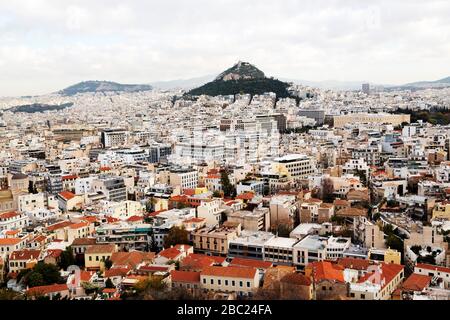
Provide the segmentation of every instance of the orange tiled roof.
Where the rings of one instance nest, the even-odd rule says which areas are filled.
[[[64,175],[66,176],[62,176],[62,180],[64,181],[65,180],[73,180],[78,178],[78,176],[76,175]]]
[[[245,200],[250,200],[254,198],[255,194],[252,192],[245,192],[243,193],[242,193],[236,196],[236,199]]]
[[[271,262],[259,260],[240,258],[233,258],[233,259],[230,264],[230,266],[241,267],[249,267],[261,269],[266,269],[273,266],[273,263]]]
[[[16,216],[21,215],[19,213],[15,211],[10,211],[12,212],[8,212],[2,213],[0,215],[0,219],[5,219],[12,218]]]
[[[0,246],[3,245],[7,246],[14,245],[15,245],[21,242],[23,240],[19,238],[0,238]]]
[[[450,268],[439,266],[432,265],[428,264],[418,263],[416,264],[416,268],[427,269],[427,270],[438,271],[448,273],[450,273]]]
[[[311,263],[308,267],[312,268],[314,272],[314,277],[315,281],[328,280],[336,281],[341,282],[345,282],[343,273],[344,267],[336,264],[331,263],[330,261],[321,261],[319,262],[315,262]]]
[[[338,264],[344,267],[344,268],[358,270],[367,270],[370,265],[370,261],[369,260],[353,258],[339,258],[338,260]]]
[[[64,291],[68,290],[68,288],[67,284],[52,284],[54,285],[50,285],[40,286],[34,287],[27,290],[27,294],[32,295],[37,295],[41,294],[43,295],[51,293]]]
[[[42,251],[38,250],[24,249],[26,250],[21,250],[13,251],[10,255],[9,260],[23,260],[38,259],[41,252]]]
[[[432,278],[431,276],[417,274],[413,273],[403,282],[402,287],[403,290],[416,291],[421,291],[427,287],[428,287],[431,282]]]
[[[171,278],[173,282],[180,282],[199,283],[200,281],[200,272],[188,271],[180,271],[174,270],[169,274],[171,274]]]
[[[379,278],[377,277],[371,277],[373,276],[373,272],[368,273],[361,277],[358,281],[358,283],[363,283],[367,281],[371,282],[372,283],[376,283],[377,279],[380,279],[380,282],[384,280],[382,288],[383,288],[389,284],[395,277],[399,273],[404,269],[404,265],[392,264],[380,263],[379,265],[382,271]]]
[[[254,278],[256,274],[257,270],[256,268],[246,267],[229,267],[210,266],[203,268],[201,275],[211,276],[226,277],[237,278]]]
[[[66,200],[69,200],[75,197],[75,194],[71,193],[73,192],[67,191],[63,191],[59,193],[60,196]]]

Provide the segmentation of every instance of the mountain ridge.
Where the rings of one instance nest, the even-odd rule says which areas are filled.
[[[151,85],[145,84],[121,84],[116,82],[108,81],[92,80],[88,80],[77,83],[57,92],[63,95],[74,95],[80,93],[105,92],[131,92],[148,91],[153,89]]]

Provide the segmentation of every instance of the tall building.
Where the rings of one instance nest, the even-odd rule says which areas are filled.
[[[370,94],[370,85],[369,83],[365,83],[363,84],[362,85],[362,92],[366,94]]]
[[[119,147],[120,147],[124,146],[127,142],[127,131],[126,131],[122,129],[106,129],[101,132],[101,142],[104,148]]]

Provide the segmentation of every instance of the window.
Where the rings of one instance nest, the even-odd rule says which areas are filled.
[[[232,286],[235,286],[235,281],[233,280],[232,282]]]
[[[247,286],[249,289],[251,285],[249,281],[247,282]]]
[[[207,279],[203,278],[203,283],[206,284],[206,280]]]
[[[228,280],[225,280],[225,285],[228,286]]]
[[[240,287],[243,287],[243,281],[240,281]]]
[[[365,299],[365,294],[361,294],[360,298],[361,296],[361,299]]]
[[[215,284],[214,283],[214,280],[212,278],[210,281],[211,285]]]

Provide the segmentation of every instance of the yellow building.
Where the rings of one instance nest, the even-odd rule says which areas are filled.
[[[401,264],[401,252],[398,251],[393,249],[387,248],[389,249],[370,249],[369,252],[369,259],[371,260],[380,261],[386,263]]]
[[[432,214],[432,218],[435,219],[444,219],[449,220],[450,218],[450,202],[440,202],[442,203],[437,203],[434,208]]]
[[[101,245],[93,245],[88,247],[85,252],[85,266],[87,270],[99,270],[103,271],[105,268],[105,261],[110,259],[113,253],[117,251],[117,248],[115,244],[103,244]]]

